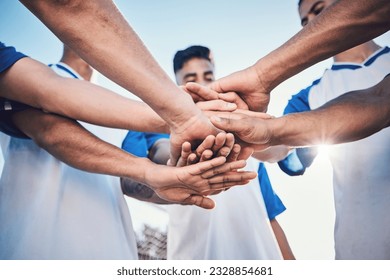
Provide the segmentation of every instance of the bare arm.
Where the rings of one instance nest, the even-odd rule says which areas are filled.
[[[151,188],[146,185],[140,183],[130,178],[121,178],[122,192],[126,195],[130,197],[143,201],[160,204],[171,204],[171,202],[161,199]],[[166,164],[169,159],[169,139],[161,138],[154,143],[149,152],[149,158],[154,162],[158,164]]]
[[[277,122],[273,129],[273,135],[270,141],[271,145],[284,144],[294,146],[308,146],[318,144],[334,144],[355,141],[369,136],[390,125],[390,75],[375,86],[367,89],[350,92],[330,101],[321,107],[313,111],[287,115],[281,118]]]
[[[283,230],[280,225],[276,219],[272,219],[270,222],[274,233],[281,251],[282,255],[285,260],[295,260],[295,257],[291,249],[286,236]]]
[[[181,144],[186,141],[194,143],[198,140],[202,140],[209,134],[215,135],[218,131],[208,120],[194,104],[190,96],[182,93],[179,89],[157,63],[111,0],[73,0],[63,1],[49,0],[45,1],[37,0],[20,0],[24,5],[31,11],[55,34],[94,68],[112,80],[141,98],[166,121],[171,131],[171,158],[173,162],[179,157]]]
[[[327,58],[365,42],[378,36],[384,33],[390,29],[390,2],[387,0],[339,0],[325,10],[299,32],[280,47],[269,54],[257,62],[255,66],[260,78],[270,90],[288,78],[300,72],[310,66]]]
[[[227,131],[233,132],[242,140],[251,145],[257,150],[262,150],[270,146],[281,145],[285,145],[293,147],[308,146],[322,144],[331,144],[355,141],[369,136],[390,125],[390,76],[388,76],[378,84],[370,88],[347,93],[329,102],[317,109],[306,112],[291,114],[279,118],[269,119],[264,119],[262,113],[257,113],[260,117],[255,117],[254,113],[247,115],[242,114],[238,117],[235,113],[219,113],[220,118],[212,117],[211,120],[216,126]]]
[[[62,115],[75,119],[99,125],[111,127],[144,131],[163,132],[169,131],[164,121],[148,106],[144,103],[125,98],[111,91],[85,81],[60,77],[44,64],[30,58],[22,58],[6,71],[0,74],[0,96],[27,104],[31,106]],[[85,110],[88,106],[91,110]]]
[[[178,162],[179,167],[210,159],[213,155],[212,149],[216,149],[216,152],[224,156],[227,156],[234,153],[237,156],[233,159],[227,159],[233,161],[237,160],[239,151],[235,151],[229,152],[233,150],[234,138],[232,134],[228,136],[224,133],[219,133],[217,137],[211,136],[208,137],[198,146],[197,151],[191,151],[191,145],[187,142],[182,145],[182,149],[181,156]],[[121,184],[123,193],[128,196],[143,201],[160,204],[171,204],[173,203],[159,197],[151,188],[130,178],[121,178]],[[158,139],[149,151],[149,158],[154,162],[158,164],[166,164],[169,159],[169,140],[165,138]],[[195,156],[194,160],[190,160],[187,158],[191,155]],[[199,159],[196,159],[195,153],[199,154]],[[209,152],[209,156],[204,155]]]
[[[244,161],[238,161],[231,163],[226,163],[226,159],[222,157],[217,158],[191,166],[179,168],[157,165],[146,159],[138,158],[120,149],[101,140],[90,133],[74,121],[57,115],[47,114],[35,109],[31,109],[20,112],[13,113],[14,124],[23,132],[34,140],[40,146],[57,158],[77,168],[91,172],[107,174],[120,177],[131,178],[150,187],[161,197],[174,203],[193,204],[205,208],[214,208],[214,203],[207,195],[217,190],[228,188],[237,184],[246,184],[248,180],[255,178],[256,174],[249,172],[238,172],[232,171],[246,166]]]
[[[322,60],[374,38],[390,29],[390,2],[386,0],[339,0],[325,10],[313,20],[308,23],[303,29],[281,46],[264,57],[252,66],[216,81],[210,87],[219,92],[237,91],[248,105],[251,110],[258,111],[266,111],[269,102],[271,90],[285,80],[312,65]]]
[[[261,151],[254,152],[252,156],[257,159],[263,162],[275,163],[285,158],[289,153],[290,149],[288,146],[283,145],[279,145],[277,146],[273,146]]]

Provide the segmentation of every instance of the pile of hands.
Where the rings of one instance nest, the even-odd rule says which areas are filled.
[[[209,86],[208,87],[195,83],[188,83],[181,89],[190,95],[199,109],[199,114],[190,118],[176,128],[171,128],[170,139],[170,157],[167,166],[172,168],[166,171],[177,178],[172,183],[162,182],[165,174],[160,173],[151,175],[154,179],[161,178],[160,182],[155,182],[151,184],[157,195],[164,200],[185,205],[196,205],[203,208],[210,209],[214,208],[215,202],[208,196],[217,194],[234,186],[244,185],[258,176],[256,172],[241,170],[246,166],[246,161],[254,151],[265,150],[269,145],[270,135],[267,126],[267,120],[274,118],[266,113],[251,111],[251,109],[262,110],[267,108],[251,106],[251,102],[259,102],[249,98],[244,98],[234,91],[220,92]],[[267,105],[269,100],[265,100]]]

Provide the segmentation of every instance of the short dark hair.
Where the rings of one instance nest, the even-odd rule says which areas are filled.
[[[194,58],[200,58],[205,59],[211,62],[212,62],[210,55],[210,49],[206,47],[198,45],[194,45],[187,48],[186,49],[177,51],[174,57],[173,62],[174,73],[177,73],[183,66],[186,62]]]
[[[300,6],[301,5],[303,0],[299,0],[298,5],[299,8]]]

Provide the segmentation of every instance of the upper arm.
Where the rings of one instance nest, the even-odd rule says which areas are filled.
[[[62,78],[57,75],[47,66],[33,59],[27,57],[17,61],[6,71],[1,74],[0,83],[0,95],[5,98],[17,101],[38,108],[46,108],[46,103],[50,102],[50,96],[52,96],[56,89],[60,87],[58,83]]]

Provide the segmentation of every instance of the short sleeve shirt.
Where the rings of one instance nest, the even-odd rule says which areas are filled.
[[[11,136],[22,138],[29,138],[24,134],[20,130],[16,128],[12,122],[11,117],[14,112],[21,111],[30,108],[30,106],[14,101],[4,98],[0,97],[0,131],[1,131]],[[17,52],[14,47],[7,46],[0,42],[0,79],[3,72],[7,71],[13,64],[22,58],[27,57],[23,53]]]

